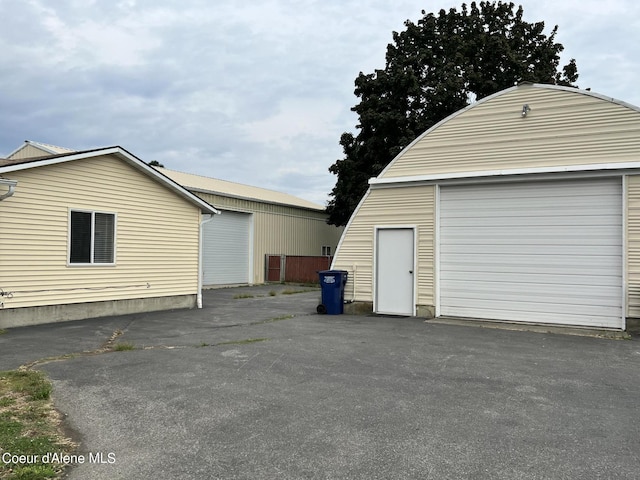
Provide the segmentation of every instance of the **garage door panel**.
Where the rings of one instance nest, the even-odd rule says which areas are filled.
[[[543,285],[556,286],[564,286],[578,288],[578,287],[593,286],[594,288],[607,287],[620,287],[619,277],[612,275],[593,278],[590,274],[586,275],[552,274],[539,274],[504,272],[489,272],[487,271],[471,276],[466,275],[466,272],[444,272],[441,276],[441,281],[450,283],[451,287],[458,288],[472,288],[474,284],[485,284],[489,287],[496,288],[500,285],[501,291],[509,288],[513,285],[517,285],[523,289],[527,286],[539,288]]]
[[[459,254],[471,253],[476,255],[497,254],[504,254],[504,256],[521,254],[525,248],[528,253],[534,255],[543,256],[548,255],[562,257],[570,256],[585,257],[604,255],[615,258],[620,258],[621,245],[610,245],[600,246],[596,249],[588,245],[558,245],[551,255],[545,245],[537,245],[531,242],[515,244],[501,244],[499,239],[494,245],[442,245],[442,256],[449,254],[453,257]]]
[[[468,188],[477,188],[474,192],[474,198],[481,200],[501,199],[506,196],[512,198],[516,197],[526,200],[529,204],[531,199],[559,198],[598,197],[614,199],[617,197],[616,193],[608,189],[608,185],[603,184],[603,179],[588,179],[564,181],[561,190],[555,186],[559,183],[554,181],[542,182],[510,182],[492,184],[491,188],[485,189],[483,185],[473,185]],[[448,192],[448,199],[454,202],[458,200],[463,202],[468,200],[466,186],[457,190]]]
[[[250,247],[249,243],[251,223],[251,215],[246,213],[227,211],[223,211],[221,215],[215,216],[213,220],[205,224],[203,235],[203,279],[204,285],[221,285],[249,283],[249,277]]]
[[[447,271],[461,271],[478,272],[491,271],[496,272],[513,271],[522,272],[525,268],[527,272],[536,273],[546,272],[553,273],[565,273],[569,268],[577,273],[575,274],[590,273],[597,275],[608,275],[611,271],[611,262],[616,262],[616,256],[591,255],[587,264],[583,258],[574,256],[559,256],[554,264],[540,265],[539,255],[510,255],[506,262],[503,254],[484,254],[480,256],[470,253],[461,253],[446,259],[447,270],[441,270],[441,274]]]
[[[620,233],[617,228],[602,227],[598,229],[586,229],[579,235],[569,235],[559,238],[549,229],[542,229],[526,228],[514,233],[513,229],[497,228],[492,231],[491,227],[483,227],[477,232],[472,239],[466,234],[455,232],[449,238],[449,245],[509,245],[515,242],[541,246],[549,245],[554,249],[557,245],[580,246],[593,245],[598,247],[608,245],[621,246]],[[552,253],[552,249],[547,250]]]
[[[572,315],[576,313],[576,308],[580,308],[581,304],[574,304],[561,302],[545,301],[534,302],[530,305],[526,304],[522,301],[516,301],[506,300],[501,302],[499,312],[506,310],[526,313],[528,312],[534,317],[539,318],[538,315],[543,314],[555,315],[559,317],[567,314]],[[460,306],[469,308],[474,307],[479,311],[490,311],[495,308],[495,302],[488,299],[473,300],[456,298],[455,300],[460,302]],[[601,317],[605,317],[611,314],[609,307],[588,305],[588,315]],[[498,317],[491,317],[506,320],[509,318]]]
[[[604,305],[614,307],[618,306],[619,289],[617,285],[601,286],[578,285],[574,286],[529,283],[525,284],[517,283],[510,285],[499,285],[500,290],[497,289],[495,284],[486,283],[469,286],[469,283],[451,281],[451,285],[459,287],[459,291],[463,291],[464,295],[456,298],[466,298],[472,300],[505,300],[516,299],[524,303],[531,302],[538,302],[565,303],[575,305]],[[454,298],[446,295],[441,298]]]
[[[551,313],[545,313],[533,314],[529,311],[512,310],[504,309],[497,310],[494,308],[487,310],[480,310],[474,306],[468,307],[459,307],[456,316],[468,318],[495,320],[514,322],[522,322],[544,324],[555,324],[576,325],[597,328],[604,328],[611,327],[611,315],[600,316],[591,314],[564,313],[560,315],[556,315]]]
[[[439,254],[440,314],[492,319],[573,324],[586,324],[622,328],[622,192],[620,178],[593,180],[443,187],[440,196],[440,235]],[[517,318],[509,318],[506,312],[517,312]]]
[[[457,218],[453,218],[449,217],[441,220],[441,226],[456,229],[459,223],[459,218],[465,218],[465,222],[468,226],[501,228],[508,230],[514,227],[525,228],[540,228],[570,225],[582,226],[587,227],[595,224],[601,227],[617,228],[620,226],[615,219],[600,215],[582,215],[569,218],[558,216],[550,216],[546,217],[534,216],[519,216],[495,218],[490,218],[478,216],[467,217],[461,216]]]
[[[515,206],[511,208],[507,206],[489,205],[491,212],[487,212],[486,209],[478,205],[472,206],[471,204],[468,209],[464,210],[462,206],[455,208],[450,208],[448,212],[451,214],[451,218],[464,218],[470,215],[477,218],[493,218],[492,212],[500,214],[506,217],[521,218],[528,218],[542,216],[556,217],[560,216],[556,209],[557,201],[543,205],[538,205],[532,204],[537,210],[534,212],[527,208]],[[607,213],[612,206],[609,202],[602,202],[587,210],[581,207],[566,208],[566,212],[571,215],[579,216],[600,217],[607,216]],[[525,201],[519,198],[518,201]]]
[[[617,199],[615,195],[607,194],[596,189],[588,194],[576,195],[567,190],[567,195],[546,195],[541,191],[527,190],[527,186],[523,184],[524,189],[519,192],[519,187],[512,189],[506,189],[502,186],[498,185],[501,190],[498,194],[488,197],[477,191],[474,198],[484,205],[494,205],[499,211],[510,212],[527,212],[529,205],[541,210],[553,212],[557,203],[562,203],[568,212],[575,213],[589,210],[584,206],[591,203],[603,212],[602,206],[611,206],[617,204]],[[449,197],[450,203],[447,207],[453,212],[466,212],[465,205],[473,211],[482,211],[480,204],[472,205],[467,204],[463,194],[456,199]],[[511,198],[516,198],[523,203],[512,204],[513,210],[500,202],[507,196]],[[591,201],[596,198],[600,200],[597,204]]]

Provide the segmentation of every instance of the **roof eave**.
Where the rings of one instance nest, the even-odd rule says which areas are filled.
[[[317,208],[290,203],[268,200],[255,197],[244,196],[231,193],[207,189],[185,186],[183,187],[190,191],[195,192],[232,198],[237,199],[272,205],[284,206],[285,207],[296,208],[321,213],[325,211],[325,207],[318,206]]]
[[[115,146],[80,152],[75,152],[37,159],[35,160],[25,159],[25,162],[11,165],[0,166],[0,174],[5,173],[18,171],[63,163],[106,155],[115,155],[137,169],[142,171],[180,196],[198,206],[203,213],[220,214],[219,210],[198,197],[168,177],[149,166],[143,161],[123,148],[118,146]]]
[[[370,178],[368,182],[371,188],[381,188],[395,186],[405,186],[418,184],[446,182],[461,180],[485,179],[536,175],[551,174],[575,174],[593,172],[623,172],[640,170],[640,162],[621,162],[619,163],[571,165],[563,166],[552,166],[506,169],[496,170],[443,173],[411,176],[379,178],[378,177]]]

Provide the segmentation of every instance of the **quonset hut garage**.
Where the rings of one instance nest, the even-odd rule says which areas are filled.
[[[352,311],[358,308],[383,314],[432,317],[442,316],[543,324],[554,324],[625,330],[629,320],[640,318],[640,108],[584,90],[537,84],[522,84],[486,98],[454,114],[432,127],[401,152],[379,176],[370,180],[370,187],[351,218],[339,243],[332,268],[349,271],[345,295]]]

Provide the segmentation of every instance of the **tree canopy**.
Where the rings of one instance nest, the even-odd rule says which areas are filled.
[[[451,114],[475,101],[524,81],[573,86],[579,76],[574,58],[559,70],[560,54],[565,47],[555,41],[558,27],[554,27],[549,35],[544,35],[545,22],[528,23],[523,20],[523,8],[510,3],[484,1],[479,3],[463,4],[461,9],[440,10],[438,14],[422,12],[423,17],[416,23],[405,21],[406,30],[393,33],[393,42],[387,47],[385,68],[370,74],[360,73],[355,81],[355,95],[361,100],[351,109],[359,115],[356,135],[345,131],[340,138],[344,158],[337,160],[328,170],[338,177],[327,208],[330,224],[345,225],[367,189],[369,178],[377,176],[394,157],[420,134]]]

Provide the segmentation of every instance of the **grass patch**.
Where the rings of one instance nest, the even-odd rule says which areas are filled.
[[[254,343],[266,341],[269,339],[265,338],[253,338],[252,339],[248,339],[233,341],[229,341],[216,344],[218,345],[241,345]]]
[[[123,343],[119,343],[114,345],[113,348],[114,351],[130,351],[135,349],[135,345],[132,344],[132,343],[124,342]]]
[[[275,290],[271,290],[269,293],[269,296],[273,296],[272,297],[277,295],[277,292]]]
[[[288,289],[282,291],[281,294],[285,295],[289,295],[301,293],[306,293],[311,291],[313,291],[308,289],[300,290],[292,290]]]
[[[9,383],[13,390],[33,401],[38,400],[45,400],[49,399],[51,391],[51,385],[41,372],[33,371],[8,371],[2,373],[0,378],[5,379]]]
[[[254,295],[248,294],[237,294],[233,296],[233,299],[241,299],[254,298]]]
[[[50,397],[52,385],[41,372],[26,370],[0,372],[0,451],[10,453],[9,464],[0,460],[0,479],[25,479],[36,480],[52,478],[60,478],[65,465],[42,462],[42,455],[54,452],[70,455],[76,446],[62,434],[59,414],[54,410]],[[12,463],[12,460],[21,455],[29,456],[26,462]]]
[[[5,329],[0,329],[0,335],[6,334],[7,332],[7,330]]]

